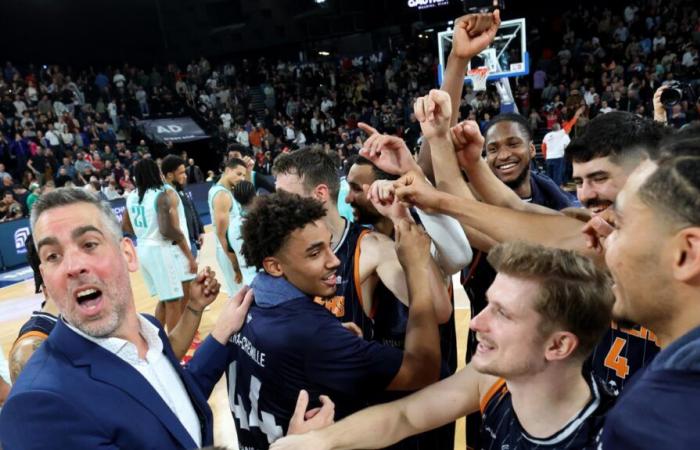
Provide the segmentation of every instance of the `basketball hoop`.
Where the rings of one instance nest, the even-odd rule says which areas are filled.
[[[467,77],[471,82],[475,92],[486,91],[486,83],[489,72],[488,67],[484,66],[476,68],[472,69],[469,69],[467,73]]]

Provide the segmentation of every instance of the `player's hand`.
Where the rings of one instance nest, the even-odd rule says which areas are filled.
[[[198,267],[198,265],[195,258],[193,257],[192,257],[188,258],[189,273],[197,273]]]
[[[430,237],[423,231],[419,225],[410,222],[406,220],[402,220],[395,225],[395,232],[396,250],[399,261],[404,268],[412,267],[428,267],[430,257]]]
[[[496,10],[492,13],[471,14],[460,17],[455,21],[451,54],[461,59],[469,60],[488,47],[493,40],[501,23],[499,10]]]
[[[246,319],[248,310],[253,300],[253,290],[249,286],[245,286],[234,295],[230,298],[224,306],[211,333],[212,337],[225,346],[231,335],[240,331]]]
[[[219,293],[220,287],[215,272],[208,266],[197,275],[190,285],[190,304],[199,311],[203,311],[205,307],[209,305],[215,300]]]
[[[439,212],[437,208],[440,200],[439,193],[422,175],[414,172],[410,172],[394,182],[394,195],[402,202],[408,206],[412,205],[417,207],[429,214]]]
[[[363,122],[359,122],[358,127],[366,133],[369,137],[364,143],[362,148],[359,152],[360,155],[368,159],[377,167],[387,173],[400,176],[412,170],[420,170],[417,164],[403,140],[398,137],[379,133],[376,129]]]
[[[406,205],[398,201],[394,194],[394,190],[393,181],[389,180],[376,180],[371,186],[367,185],[363,185],[363,190],[367,198],[381,215],[390,219],[395,223],[399,220],[404,219],[412,220],[410,214]]]
[[[310,433],[293,435],[289,434],[287,436],[277,440],[268,448],[271,450],[328,450],[329,448],[328,444],[315,432],[308,432]]]
[[[414,111],[416,118],[420,124],[422,132],[425,138],[429,140],[448,136],[452,110],[450,97],[448,93],[444,91],[433,89],[426,96],[418,98],[414,104]]]
[[[353,334],[358,337],[363,338],[363,333],[360,327],[358,326],[353,322],[343,322],[342,325],[345,329],[349,331]]]
[[[243,160],[245,163],[248,173],[252,172],[255,166],[255,162],[254,159],[249,156],[245,156],[244,155]]]
[[[654,120],[658,122],[667,123],[667,112],[665,107],[661,101],[661,96],[664,91],[668,89],[668,85],[663,85],[655,91],[653,98]]]
[[[614,231],[615,227],[614,213],[607,210],[589,220],[582,230],[588,248],[595,250],[601,253],[605,253],[605,239]]]
[[[466,169],[472,167],[481,159],[484,143],[484,138],[481,134],[478,124],[474,121],[467,121],[462,122],[451,128],[450,133],[455,150],[458,162],[461,168]]]
[[[309,400],[309,396],[307,391],[302,389],[299,393],[298,398],[292,418],[290,420],[287,435],[297,435],[324,428],[334,423],[335,405],[328,396],[323,395],[319,396],[322,407],[312,409],[307,411]]]
[[[235,273],[235,278],[234,280],[236,284],[241,284],[243,281],[243,276],[241,271],[240,270],[236,270]]]

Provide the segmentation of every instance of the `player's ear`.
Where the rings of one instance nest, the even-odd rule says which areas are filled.
[[[545,351],[545,359],[549,361],[563,360],[572,355],[578,347],[579,343],[578,337],[572,333],[567,331],[559,331],[551,334],[547,341],[547,347]]]
[[[272,276],[279,277],[284,275],[284,271],[280,262],[277,258],[273,256],[268,256],[263,261],[263,267],[266,273]]]
[[[530,141],[529,147],[529,151],[531,159],[536,157],[536,148],[533,141]]]

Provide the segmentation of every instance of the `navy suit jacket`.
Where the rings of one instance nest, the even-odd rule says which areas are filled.
[[[94,343],[78,335],[59,320],[49,337],[31,358],[13,387],[0,416],[0,442],[4,450],[57,448],[77,450],[82,449],[191,449],[198,447],[177,417],[140,373],[123,360]],[[213,445],[213,429],[212,414],[206,400],[226,365],[226,353],[218,354],[219,349],[226,349],[210,337],[205,342],[209,352],[204,362],[209,374],[200,374],[195,370],[182,369],[175,357],[167,337],[155,319],[145,316],[158,327],[164,353],[176,369],[187,391],[201,424],[202,446]]]

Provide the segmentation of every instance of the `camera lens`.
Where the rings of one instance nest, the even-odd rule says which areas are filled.
[[[682,97],[682,93],[680,89],[674,88],[668,88],[661,93],[660,99],[663,104],[668,107],[673,106],[680,102]]]

